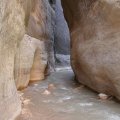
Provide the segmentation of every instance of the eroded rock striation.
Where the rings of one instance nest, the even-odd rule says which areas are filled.
[[[105,94],[116,96],[119,100],[120,98],[120,64],[120,11],[120,0],[62,0],[65,15],[68,22],[71,34],[71,61],[73,69],[79,82],[89,87],[98,92],[103,93],[107,93]]]

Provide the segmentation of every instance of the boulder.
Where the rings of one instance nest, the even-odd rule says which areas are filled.
[[[79,82],[83,84],[100,93],[104,93],[110,95],[112,95],[120,99],[120,45],[120,0],[66,0],[62,0],[65,15],[68,22],[71,34],[71,59],[72,67]]]

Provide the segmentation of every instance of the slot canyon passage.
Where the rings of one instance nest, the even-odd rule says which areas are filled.
[[[74,120],[120,120],[120,64],[120,0],[0,0],[0,120]]]

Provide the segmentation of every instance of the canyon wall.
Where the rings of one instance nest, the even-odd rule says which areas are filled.
[[[54,0],[1,0],[0,3],[0,120],[11,120],[13,119],[20,113],[21,109],[21,102],[18,94],[17,93],[17,89],[22,89],[28,86],[29,82],[33,82],[38,80],[42,80],[46,77],[44,76],[47,75],[52,71],[54,71],[55,67],[55,45],[56,47],[55,41],[55,32],[56,12],[56,1]],[[60,35],[58,38],[56,34],[57,39],[56,40],[59,39],[59,44],[63,45],[63,41],[64,41],[68,40],[68,44],[64,45],[65,50],[66,52],[66,47],[68,47],[69,41],[69,37],[64,34],[63,36],[63,40]],[[68,28],[62,12],[61,18],[62,16],[62,22],[64,22],[65,26],[63,30],[67,30],[68,34],[66,35],[70,35],[69,34]],[[63,31],[61,26],[61,31],[57,30],[59,34]],[[60,7],[61,7],[60,1],[57,1]],[[62,49],[64,48],[58,48],[60,49],[58,50]],[[69,54],[68,52],[67,50],[67,54]]]
[[[70,64],[70,39],[69,30],[68,26],[64,17],[62,5],[61,7],[61,0],[56,0],[55,9],[55,36],[54,43],[55,43],[54,47],[55,51],[55,55],[56,61],[59,66],[66,66]]]
[[[20,113],[21,109],[21,105],[17,92],[14,81],[14,73],[13,75],[14,69],[14,63],[15,53],[17,49],[17,46],[20,42],[24,34],[25,30],[24,20],[25,16],[24,11],[20,3],[21,2],[19,2],[15,0],[1,0],[0,3],[0,120],[8,120],[13,118]]]
[[[100,93],[105,93],[109,95],[112,95],[120,99],[120,67],[120,13],[120,0],[62,0],[65,15],[70,29],[71,35],[71,59],[72,67],[75,73],[77,80],[81,83]]]

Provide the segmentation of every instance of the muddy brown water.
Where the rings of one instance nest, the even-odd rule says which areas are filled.
[[[65,70],[67,71],[62,71],[56,72],[50,75],[46,80],[32,84],[28,88],[21,92],[23,92],[24,93],[23,97],[25,100],[24,106],[21,115],[15,120],[120,120],[120,104],[112,100],[99,100],[97,94],[83,86],[77,84],[74,80],[74,76],[72,71],[70,70]],[[52,94],[47,95],[43,94],[46,89],[47,89],[49,84],[54,84],[55,88],[50,90]]]

